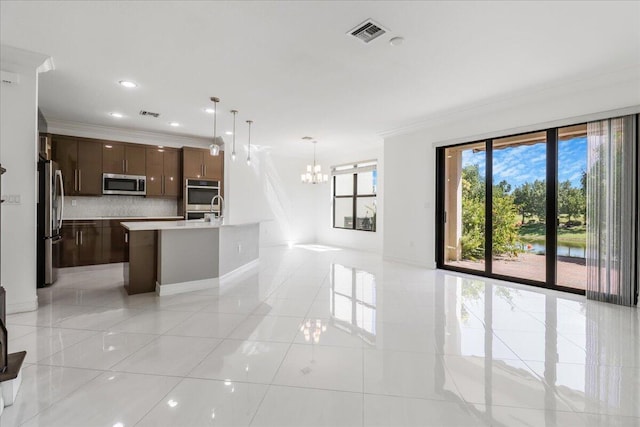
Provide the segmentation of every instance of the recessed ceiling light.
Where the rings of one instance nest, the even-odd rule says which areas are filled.
[[[158,148],[162,148],[161,149],[165,147],[161,145],[158,145]]]
[[[204,111],[209,114],[214,114],[215,112],[216,111],[212,108],[205,108]]]
[[[115,118],[122,118],[123,116],[123,114],[116,112],[111,112],[110,115]]]
[[[398,46],[403,44],[404,42],[404,38],[402,37],[394,37],[390,39],[389,42],[392,46]]]
[[[181,125],[177,122],[170,122],[169,125],[173,127],[177,127]]]
[[[137,87],[137,84],[135,82],[124,80],[122,80],[118,83],[124,87],[129,88],[133,88]]]
[[[233,132],[231,131],[226,131],[225,134],[228,135],[233,135]]]

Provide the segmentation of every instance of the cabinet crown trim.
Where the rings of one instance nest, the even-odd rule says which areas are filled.
[[[205,148],[209,145],[209,139],[185,135],[167,134],[156,132],[139,130],[127,129],[69,121],[50,119],[48,121],[48,133],[95,139],[114,140],[120,142],[126,142],[145,145],[149,146],[162,145],[175,148],[180,148],[186,145]],[[151,145],[149,141],[155,142]]]

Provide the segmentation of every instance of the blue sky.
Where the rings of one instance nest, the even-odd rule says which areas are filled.
[[[546,144],[540,144],[517,146],[517,147],[494,150],[493,154],[494,158],[494,183],[504,180],[510,183],[513,189],[527,182],[532,182],[536,180],[544,180],[546,176]],[[558,147],[559,182],[570,180],[574,187],[580,187],[580,179],[582,171],[586,170],[587,152],[587,141],[586,136],[559,142]],[[485,160],[486,156],[484,151],[475,153],[471,150],[463,151],[462,162],[463,167],[473,164],[479,165],[481,175],[485,176]]]

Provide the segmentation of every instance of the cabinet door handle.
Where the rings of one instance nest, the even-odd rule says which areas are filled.
[[[78,170],[76,169],[74,169],[74,191],[78,191]]]
[[[125,159],[125,172],[128,172],[128,161],[129,160]]]
[[[204,174],[203,174],[206,178],[207,173],[206,175],[206,164],[202,167],[204,167]]]
[[[125,243],[128,243],[128,233],[125,233]]]
[[[75,243],[77,247],[79,243],[79,233],[77,230],[75,233]]]
[[[82,247],[83,243],[83,231],[80,231],[80,244]]]
[[[79,168],[78,173],[78,190],[80,193],[81,189],[81,171]]]

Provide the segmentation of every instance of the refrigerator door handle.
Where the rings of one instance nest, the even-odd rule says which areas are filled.
[[[64,186],[62,174],[61,170],[56,170],[55,174],[58,180],[59,180],[60,190],[60,205],[58,223],[58,229],[61,230],[63,220],[64,204]]]

